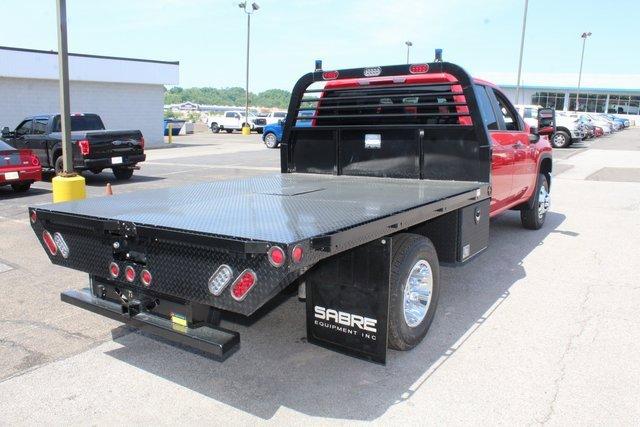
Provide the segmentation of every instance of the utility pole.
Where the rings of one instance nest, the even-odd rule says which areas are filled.
[[[62,151],[62,172],[52,179],[53,203],[73,200],[84,199],[86,196],[85,181],[81,175],[77,175],[74,171],[73,164],[73,152],[71,138],[70,107],[69,77],[68,64],[67,22],[66,11],[66,0],[56,0],[57,19],[58,55],[59,77],[60,115]]]
[[[581,78],[583,66],[583,62],[586,42],[586,39],[592,35],[592,33],[590,32],[583,32],[581,36],[583,40],[583,44],[582,49],[580,65],[578,80],[576,99],[575,107],[575,111],[579,111],[579,98],[581,82]]]
[[[243,135],[249,135],[251,129],[249,125],[249,121],[248,117],[249,111],[249,63],[250,41],[250,33],[251,15],[259,9],[259,5],[255,2],[250,5],[250,9],[246,1],[238,4],[239,7],[244,10],[247,15],[247,35],[246,58],[246,83],[245,88],[246,92],[245,113],[245,121],[242,127],[242,131]]]
[[[525,0],[523,19],[522,28],[521,41],[520,46],[519,61],[517,77],[517,81],[516,92],[515,98],[516,104],[519,104],[519,97],[521,81],[521,73],[523,57],[523,52],[525,36],[526,24],[528,5],[528,0]]]
[[[57,0],[57,17],[58,55],[59,77],[60,105],[60,115],[62,146],[63,170],[63,176],[68,176],[73,175],[73,166],[71,140],[70,111],[70,101],[69,84],[68,61],[67,26],[66,11],[66,0]]]
[[[406,41],[405,43],[407,47],[407,53],[406,58],[407,56],[406,63],[409,64],[410,56],[409,58],[410,51],[410,47],[413,45],[411,41]]]

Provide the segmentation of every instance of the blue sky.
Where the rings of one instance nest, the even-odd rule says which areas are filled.
[[[250,90],[258,91],[270,88],[290,89],[300,75],[312,69],[315,59],[323,59],[325,69],[404,63],[406,59],[405,40],[411,40],[414,45],[411,52],[412,62],[432,60],[434,48],[443,48],[445,60],[458,63],[474,74],[494,72],[516,72],[524,0],[261,0],[255,0],[262,6],[252,19],[251,75]],[[68,0],[69,48],[72,52],[180,61],[180,86],[244,86],[246,17],[233,0]],[[582,31],[591,31],[594,35],[588,40],[583,73],[622,74],[640,74],[640,57],[637,46],[640,41],[640,1],[626,0],[607,2],[592,0],[530,0],[523,69],[529,72],[578,73]],[[48,50],[56,48],[55,0],[2,0],[2,23],[0,27],[0,45]]]

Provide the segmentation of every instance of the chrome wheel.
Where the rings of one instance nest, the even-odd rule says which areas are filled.
[[[424,319],[428,311],[431,302],[433,290],[433,275],[432,270],[428,262],[424,260],[419,260],[413,267],[410,272],[404,288],[403,309],[404,307],[404,319],[407,325],[412,328],[417,327]]]
[[[538,216],[541,220],[549,209],[550,205],[550,194],[546,189],[545,185],[541,185],[541,186],[538,198]]]
[[[265,143],[268,148],[275,148],[277,145],[277,139],[274,133],[267,133],[264,137],[264,139]]]

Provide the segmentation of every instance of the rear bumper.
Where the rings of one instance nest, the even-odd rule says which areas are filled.
[[[202,326],[194,328],[175,324],[170,320],[143,311],[132,315],[127,313],[123,314],[123,307],[116,303],[93,296],[87,288],[83,290],[67,290],[60,295],[62,301],[115,320],[120,321],[136,328],[164,338],[168,340],[209,354],[216,359],[223,360],[230,356],[239,348],[240,338],[237,332],[227,330],[210,326]]]
[[[4,169],[0,171],[0,185],[4,185],[15,184],[22,182],[33,182],[42,180],[42,172],[40,167],[27,169],[21,168],[17,168],[14,170],[4,170]],[[18,174],[18,179],[6,179],[6,173],[17,172]]]
[[[107,158],[91,159],[83,159],[74,166],[75,169],[79,170],[102,169],[116,167],[129,167],[134,166],[138,163],[142,162],[146,160],[146,154],[139,154],[137,155],[127,155],[121,156],[123,161],[119,164],[113,164],[111,156]]]

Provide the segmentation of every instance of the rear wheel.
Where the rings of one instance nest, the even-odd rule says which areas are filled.
[[[57,157],[54,164],[54,168],[56,175],[58,175],[62,174],[63,170],[63,160],[62,156],[58,156],[60,157]]]
[[[278,143],[276,135],[272,132],[269,132],[264,135],[264,142],[267,147],[272,149],[277,147],[279,143]]]
[[[217,123],[211,123],[210,130],[211,128],[212,133],[219,133],[220,131],[220,129]]]
[[[133,174],[133,169],[127,168],[114,168],[112,169],[114,176],[115,174],[116,179],[121,180],[126,180],[131,178]]]
[[[433,320],[439,296],[439,267],[437,253],[429,238],[414,234],[404,233],[393,237],[392,258],[390,277],[390,284],[388,342],[389,347],[398,350],[408,350],[420,343],[426,334]]]
[[[19,183],[11,184],[12,189],[16,192],[25,192],[29,190],[31,186],[32,182],[23,182]]]
[[[566,132],[560,130],[555,133],[552,138],[552,146],[555,148],[565,148],[571,145],[571,139],[570,135]]]
[[[534,193],[530,204],[531,208],[526,208],[521,211],[521,220],[524,228],[535,230],[540,229],[543,225],[550,206],[550,200],[549,185],[547,177],[545,174],[539,174],[536,189]]]

